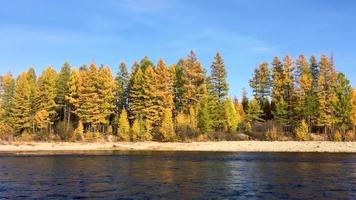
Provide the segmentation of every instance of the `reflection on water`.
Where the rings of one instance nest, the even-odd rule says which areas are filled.
[[[101,199],[222,199],[313,199],[356,199],[356,154],[322,154],[300,153],[213,153],[191,152],[114,152],[109,155],[75,155],[29,156],[0,156],[0,199]]]

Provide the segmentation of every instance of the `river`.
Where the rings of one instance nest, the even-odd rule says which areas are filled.
[[[90,152],[90,153],[67,155],[16,155],[8,154],[0,155],[0,199],[356,199],[356,154],[300,153],[236,153],[192,152]]]

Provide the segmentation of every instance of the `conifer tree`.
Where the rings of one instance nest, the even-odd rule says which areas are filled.
[[[14,92],[12,108],[12,120],[14,123],[13,125],[15,130],[17,134],[21,134],[24,131],[29,130],[32,126],[31,104],[31,87],[28,80],[27,73],[21,73],[17,79],[16,82]]]
[[[37,111],[37,103],[36,98],[38,90],[37,85],[37,77],[35,71],[33,67],[31,67],[27,72],[27,76],[28,82],[30,89],[30,99],[31,109],[30,111],[31,121],[32,130],[34,133],[35,129],[34,131],[35,126],[34,117]]]
[[[242,101],[241,103],[243,107],[243,111],[246,113],[248,109],[249,100],[247,96],[247,92],[245,88],[243,88],[242,91]]]
[[[70,76],[67,83],[68,89],[68,91],[65,97],[65,100],[68,101],[68,113],[66,121],[67,121],[67,124],[69,124],[71,120],[71,114],[72,112],[76,114],[77,114],[76,110],[80,107],[79,96],[79,89],[81,86],[82,82],[80,74],[77,70],[73,68],[71,71],[71,75]]]
[[[145,129],[144,127],[145,132],[143,137],[143,141],[151,141],[153,137],[152,134],[152,123],[149,119],[145,119],[147,120],[144,120],[144,125]]]
[[[335,120],[333,116],[335,111],[334,106],[335,102],[337,101],[337,97],[335,93],[336,75],[332,62],[323,54],[320,59],[319,68],[320,68],[318,80],[318,91],[317,95],[318,109],[318,125],[324,127],[324,134],[326,131],[330,131],[331,127],[335,122]]]
[[[224,103],[225,116],[224,117],[226,118],[226,122],[227,122],[224,128],[226,132],[232,132],[236,131],[238,124],[238,115],[235,109],[234,103],[233,102],[231,98],[227,98]]]
[[[336,95],[337,99],[334,105],[335,112],[334,113],[334,117],[338,126],[338,129],[344,132],[349,128],[350,121],[351,119],[352,105],[351,100],[352,102],[352,88],[350,84],[349,79],[348,81],[343,73],[338,73],[337,76],[336,89],[335,87]]]
[[[100,122],[100,101],[99,96],[97,90],[99,71],[95,64],[91,64],[88,70],[80,70],[79,74],[80,74],[81,83],[78,89],[78,106],[75,111],[78,116],[88,128],[92,132],[96,132],[98,126]]]
[[[183,71],[182,76],[182,80],[184,84],[184,92],[182,96],[183,108],[184,106],[183,111],[187,113],[188,113],[192,110],[190,109],[195,109],[196,111],[196,107],[206,91],[205,80],[205,73],[201,65],[197,59],[195,53],[191,51],[187,59],[183,62],[182,69]]]
[[[184,95],[186,87],[185,88],[185,83],[183,74],[183,70],[184,60],[181,59],[174,68],[170,68],[171,75],[173,72],[174,74],[170,76],[174,78],[171,79],[174,80],[173,91],[174,96],[173,98],[176,114],[179,112],[183,111]]]
[[[168,71],[164,62],[162,59],[160,59],[155,70],[157,75],[157,91],[158,105],[158,109],[161,121],[162,119],[163,121],[164,110],[167,109],[171,111],[172,113],[174,107],[173,102],[173,93],[172,88],[173,84],[170,77],[170,72]]]
[[[297,140],[301,141],[306,140],[307,140],[308,136],[308,126],[304,119],[300,121],[297,127],[295,132]]]
[[[125,109],[128,109],[128,88],[129,78],[129,74],[127,70],[126,65],[124,62],[121,62],[119,66],[119,70],[116,76],[115,81],[115,87],[116,93],[115,91],[116,110],[119,114],[120,113],[122,108],[125,107]]]
[[[270,96],[271,86],[270,72],[268,68],[268,63],[261,63],[258,68],[255,69],[253,78],[250,81],[250,85],[253,90],[253,92],[255,99],[259,101],[260,106],[263,106],[264,100],[265,99]]]
[[[142,71],[145,72],[148,67],[151,66],[153,68],[155,67],[152,61],[146,56],[140,61],[140,66]]]
[[[70,77],[71,73],[71,67],[69,63],[67,62],[65,62],[60,71],[58,75],[56,86],[57,95],[56,96],[55,101],[57,105],[57,112],[59,116],[59,119],[62,120],[66,119],[68,115],[69,109],[68,107],[69,105],[65,98],[68,92],[68,81]]]
[[[212,123],[213,125],[209,110],[209,102],[208,104],[209,98],[207,94],[202,98],[197,109],[198,109],[197,117],[198,123],[197,121],[197,126],[201,134],[205,134],[211,131]]]
[[[11,124],[12,126],[11,114],[11,110],[12,106],[13,96],[15,85],[15,81],[10,73],[7,74],[1,77],[0,82],[0,122],[4,123],[10,126]]]
[[[319,71],[319,67],[317,59],[312,55],[310,58],[309,63],[310,61],[310,71],[312,75],[312,87],[315,89],[319,88],[318,87],[318,83]]]
[[[115,104],[114,106],[115,98],[115,82],[112,76],[111,68],[107,67],[103,67],[99,69],[98,74],[98,82],[96,87],[97,95],[98,93],[99,113],[99,121],[103,126],[104,131],[109,123],[109,118],[114,112]]]
[[[157,82],[158,77],[155,71],[152,66],[148,66],[143,77],[143,94],[144,104],[142,112],[143,112],[144,120],[146,120],[146,123],[151,123],[149,128],[154,128],[158,126],[159,126],[160,118],[160,112],[161,108],[159,96],[158,85],[158,80]]]
[[[354,88],[352,91],[352,98],[351,100],[352,110],[350,115],[351,119],[351,124],[355,132],[356,130],[355,131],[356,125],[356,91]]]
[[[130,80],[129,89],[129,98],[130,118],[132,120],[142,117],[143,110],[145,106],[144,92],[143,87],[144,82],[143,75],[141,68],[135,68],[135,71],[132,72]]]
[[[128,116],[125,108],[123,108],[119,118],[119,126],[118,135],[120,139],[120,140],[125,141],[130,141],[130,127],[128,119]]]
[[[131,129],[131,140],[134,141],[143,141],[144,139],[145,130],[144,123],[142,119],[135,119],[132,124]]]
[[[210,83],[212,84],[212,88],[211,89],[213,94],[217,96],[218,98],[219,103],[223,103],[225,100],[228,94],[228,85],[226,79],[227,74],[226,71],[224,62],[220,54],[221,53],[216,53],[216,55],[213,62],[211,66],[211,70]]]
[[[272,94],[272,102],[276,103],[280,101],[283,97],[284,89],[284,85],[283,83],[285,76],[283,68],[283,64],[279,59],[278,57],[274,57],[273,59],[272,66],[272,89],[273,87]]]
[[[264,120],[261,117],[263,113],[263,112],[258,101],[259,100],[253,99],[251,100],[250,100],[248,108],[246,115],[246,118],[247,122],[253,122],[255,121],[260,122]]]
[[[283,84],[283,97],[285,102],[287,106],[287,118],[288,124],[289,126],[293,124],[293,119],[292,119],[294,107],[295,107],[295,90],[294,86],[295,84],[294,73],[295,67],[293,61],[291,57],[287,55],[284,59],[283,68],[284,75]]]
[[[319,67],[317,59],[316,60],[315,56],[311,56],[310,61],[309,59],[310,65],[310,71],[312,75],[312,85],[310,101],[312,102],[311,105],[311,112],[312,114],[310,119],[310,123],[315,125],[317,124],[318,112],[318,107],[317,94],[319,89],[318,86],[319,71]]]
[[[162,123],[159,130],[160,133],[162,138],[162,141],[171,141],[174,139],[175,135],[174,127],[172,117],[172,113],[171,109],[164,109],[164,111]]]
[[[227,115],[225,107],[225,101],[227,97],[228,93],[228,85],[226,79],[226,71],[225,67],[224,62],[219,53],[217,53],[211,66],[211,74],[207,81],[207,86],[209,97],[209,107],[210,111],[209,114],[213,123],[212,124],[214,129],[218,130],[222,130],[227,127],[228,122]]]
[[[40,114],[42,119],[44,119],[43,123],[46,122],[47,124],[46,128],[47,127],[51,128],[52,127],[50,126],[54,124],[54,120],[57,114],[56,110],[57,106],[55,99],[57,95],[57,89],[56,85],[57,81],[57,72],[52,68],[51,67],[47,67],[43,72],[38,79],[37,86],[38,90],[36,98],[36,103],[37,103],[35,116]],[[46,117],[48,118],[43,118]]]
[[[237,98],[235,98],[233,104],[234,102],[234,106],[237,113],[237,120],[238,124],[240,124],[244,118],[245,114],[245,111],[244,111],[242,103],[239,102]]]
[[[296,91],[294,99],[295,101],[294,114],[293,112],[294,118],[298,121],[299,121],[303,119],[309,124],[309,128],[311,125],[311,120],[313,113],[313,103],[314,105],[313,98],[313,91],[312,93],[313,85],[313,75],[311,71],[310,70],[308,62],[305,57],[304,55],[300,55],[298,59],[296,61],[296,69],[295,74],[296,82],[297,88],[296,86]]]

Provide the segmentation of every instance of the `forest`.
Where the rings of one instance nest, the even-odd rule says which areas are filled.
[[[294,60],[288,55],[281,59],[274,57],[271,62],[263,62],[255,68],[249,83],[253,93],[250,98],[243,89],[241,99],[229,97],[229,85],[226,78],[227,74],[223,58],[217,52],[208,72],[204,68],[192,50],[185,59],[181,59],[175,64],[168,65],[161,59],[155,64],[146,57],[139,62],[134,62],[130,71],[124,62],[120,63],[117,75],[113,75],[109,66],[92,63],[76,68],[65,62],[59,72],[49,65],[38,77],[33,67],[15,77],[10,73],[0,76],[0,141],[84,141],[88,142],[101,141],[160,141],[164,142],[175,141],[257,140],[315,140],[356,141],[356,92],[345,75],[335,69],[333,58],[322,54],[318,60],[314,55],[307,59],[303,54]]]

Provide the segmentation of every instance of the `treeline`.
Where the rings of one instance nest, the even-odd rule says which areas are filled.
[[[211,74],[208,78],[203,68],[192,51],[186,59],[182,59],[175,65],[166,66],[163,60],[159,60],[157,64],[152,63],[146,56],[139,62],[134,63],[129,74],[125,63],[120,63],[118,72],[114,78],[108,66],[97,66],[94,62],[88,66],[83,65],[78,70],[65,63],[58,74],[52,67],[47,67],[37,78],[33,68],[19,75],[15,81],[10,73],[1,77],[1,132],[4,137],[17,137],[44,140],[55,138],[65,140],[93,140],[111,135],[122,141],[171,141],[191,139],[203,134],[214,131],[225,133],[232,133],[236,131],[238,123],[242,120],[242,107],[237,113],[233,100],[228,97],[228,85],[226,81],[226,72],[223,60],[218,53],[211,67]]]
[[[254,100],[248,104],[245,103],[245,111],[250,105],[256,114],[254,121],[272,120],[277,123],[282,130],[267,130],[270,132],[282,132],[295,134],[296,138],[300,140],[305,140],[309,139],[308,133],[321,133],[336,141],[345,140],[355,140],[356,108],[356,94],[349,82],[344,74],[335,70],[333,59],[322,54],[319,61],[313,56],[308,60],[304,55],[300,55],[294,62],[290,56],[285,56],[282,62],[278,57],[274,57],[270,68],[268,63],[262,63],[255,69],[253,78],[250,81],[250,85],[253,90]]]
[[[186,58],[182,59],[176,64],[167,66],[162,59],[156,65],[146,57],[132,65],[130,73],[125,63],[120,63],[118,72],[114,77],[109,67],[104,65],[98,66],[94,63],[88,66],[84,65],[77,69],[66,62],[58,73],[49,66],[37,77],[33,68],[20,74],[15,80],[10,73],[0,77],[0,140],[50,140],[83,141],[107,140],[138,141],[234,140],[241,139],[242,132],[247,137],[253,137],[258,128],[262,126],[263,139],[279,139],[272,134],[291,135],[301,140],[306,140],[310,132],[318,132],[326,135],[330,135],[330,139],[347,140],[355,138],[356,111],[356,94],[343,74],[335,71],[332,60],[323,55],[318,62],[313,56],[309,63],[304,56],[300,56],[295,63],[287,55],[282,63],[277,57],[272,61],[272,70],[269,69],[268,63],[263,63],[256,70],[250,83],[255,97],[249,100],[245,91],[241,102],[228,96],[227,72],[221,55],[217,53],[211,65],[209,75],[204,70],[193,51]]]

